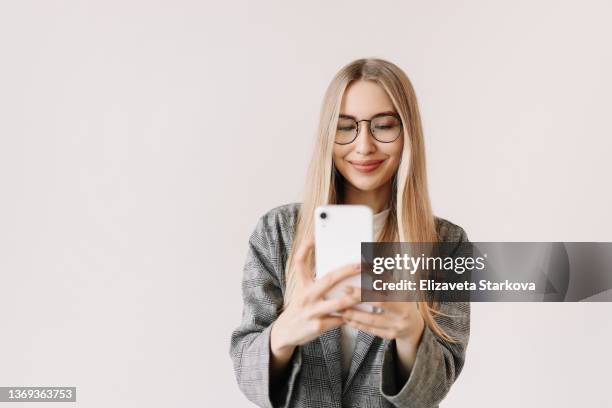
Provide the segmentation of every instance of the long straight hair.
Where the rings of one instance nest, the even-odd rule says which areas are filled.
[[[300,244],[314,238],[314,214],[317,206],[328,204],[338,204],[345,180],[338,173],[333,162],[333,148],[341,102],[347,86],[354,81],[363,80],[373,81],[380,85],[388,94],[402,121],[404,143],[399,167],[392,180],[392,192],[389,205],[390,211],[378,240],[388,242],[424,242],[431,243],[439,241],[432,212],[427,185],[425,154],[422,126],[415,91],[407,75],[398,67],[392,63],[381,59],[369,58],[355,60],[342,68],[335,76],[327,88],[321,108],[320,119],[313,152],[307,174],[307,179],[302,205],[299,212],[292,247],[286,263],[286,288],[284,298],[285,308],[290,301],[298,282],[292,266],[296,251]],[[437,323],[432,316],[438,313],[439,305],[432,301],[420,301],[418,308],[426,324],[435,334],[448,341],[453,341]],[[312,267],[314,255],[312,250],[308,257]]]

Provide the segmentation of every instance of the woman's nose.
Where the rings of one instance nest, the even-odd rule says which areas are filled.
[[[359,127],[359,132],[355,141],[356,145],[356,152],[362,154],[368,154],[375,151],[376,147],[373,136],[372,136],[369,124],[363,121]]]

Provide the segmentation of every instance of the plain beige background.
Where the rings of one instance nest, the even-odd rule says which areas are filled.
[[[417,91],[424,121],[431,194],[436,213],[464,227],[472,240],[537,241],[612,241],[612,195],[610,191],[612,128],[610,120],[612,5],[605,1],[559,1],[301,2],[119,1],[4,1],[0,7],[0,328],[0,386],[75,385],[81,407],[250,406],[235,384],[228,351],[230,333],[241,317],[240,279],[249,236],[259,216],[274,206],[299,200],[323,92],[336,70],[353,59],[366,56],[386,57],[406,70]],[[609,407],[611,303],[591,304],[474,304],[466,367],[443,406]]]

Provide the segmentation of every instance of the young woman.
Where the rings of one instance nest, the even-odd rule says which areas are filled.
[[[261,217],[250,239],[242,286],[244,306],[241,324],[232,334],[230,351],[238,384],[246,397],[261,407],[435,407],[444,398],[463,367],[469,332],[469,303],[384,302],[375,304],[383,309],[383,314],[364,312],[351,308],[361,300],[358,289],[347,290],[343,299],[325,299],[326,292],[343,279],[359,272],[359,265],[347,265],[317,280],[313,279],[314,211],[317,206],[332,203],[369,205],[373,211],[377,241],[415,242],[468,241],[461,227],[432,214],[428,193],[421,121],[414,90],[406,74],[394,64],[381,59],[359,59],[342,68],[329,85],[321,111],[318,137],[308,174],[308,182],[303,201],[274,208]]]

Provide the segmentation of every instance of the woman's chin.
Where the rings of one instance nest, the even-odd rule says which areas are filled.
[[[350,179],[349,181],[353,187],[361,191],[372,191],[378,189],[381,185],[380,181],[376,178],[372,177],[358,177]]]

